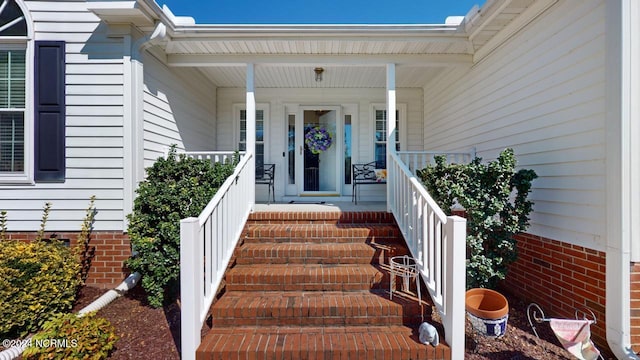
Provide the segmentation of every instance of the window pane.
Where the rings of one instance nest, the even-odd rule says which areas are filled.
[[[0,108],[25,108],[25,50],[0,50]]]
[[[25,20],[22,12],[14,0],[10,0],[7,5],[0,14],[0,27],[10,23],[14,24],[0,32],[0,36],[27,36],[27,31],[26,20]]]
[[[386,168],[386,144],[382,143],[376,143],[375,146],[375,156],[376,168],[381,169]]]
[[[264,141],[264,121],[262,120],[257,120],[256,123],[256,141]]]
[[[264,144],[258,144],[257,142],[256,147],[256,166],[260,166],[264,165]]]
[[[24,171],[24,113],[4,113],[0,115],[0,172],[20,172]]]

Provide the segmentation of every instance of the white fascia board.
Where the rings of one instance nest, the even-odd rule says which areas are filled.
[[[307,39],[311,38],[318,39],[342,39],[347,40],[356,38],[379,39],[411,39],[429,41],[441,40],[450,42],[455,41],[467,41],[466,34],[461,31],[459,26],[453,25],[277,25],[209,25],[179,26],[173,29],[172,36],[177,39],[214,40],[222,38],[259,39]]]

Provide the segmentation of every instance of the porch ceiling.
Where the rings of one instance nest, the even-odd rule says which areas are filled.
[[[384,88],[386,84],[386,75],[384,66],[324,66],[323,81],[315,82],[314,66],[277,65],[269,66],[261,66],[257,65],[255,71],[255,77],[256,87],[263,88]],[[408,66],[398,66],[396,74],[396,82],[398,87],[422,87],[437,76],[441,71],[445,70],[447,66],[436,66],[428,67]],[[244,66],[219,66],[215,67],[203,67],[199,69],[218,87],[225,88],[233,88],[244,87],[246,83],[246,70]]]

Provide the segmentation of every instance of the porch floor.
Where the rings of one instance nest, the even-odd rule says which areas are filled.
[[[382,212],[387,210],[387,206],[386,202],[373,202],[359,201],[357,205],[352,202],[321,200],[325,204],[314,201],[303,202],[303,201],[291,203],[273,203],[269,204],[265,203],[256,203],[254,210],[256,212]]]

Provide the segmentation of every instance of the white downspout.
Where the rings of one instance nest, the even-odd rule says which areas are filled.
[[[606,103],[606,212],[607,216],[606,223],[607,246],[606,252],[606,334],[608,345],[618,359],[640,359],[631,349],[630,306],[630,296],[631,232],[631,197],[638,187],[632,176],[633,163],[631,127],[633,114],[631,113],[633,76],[640,67],[634,65],[632,49],[636,34],[632,34],[632,8],[638,9],[635,0],[606,1]]]

